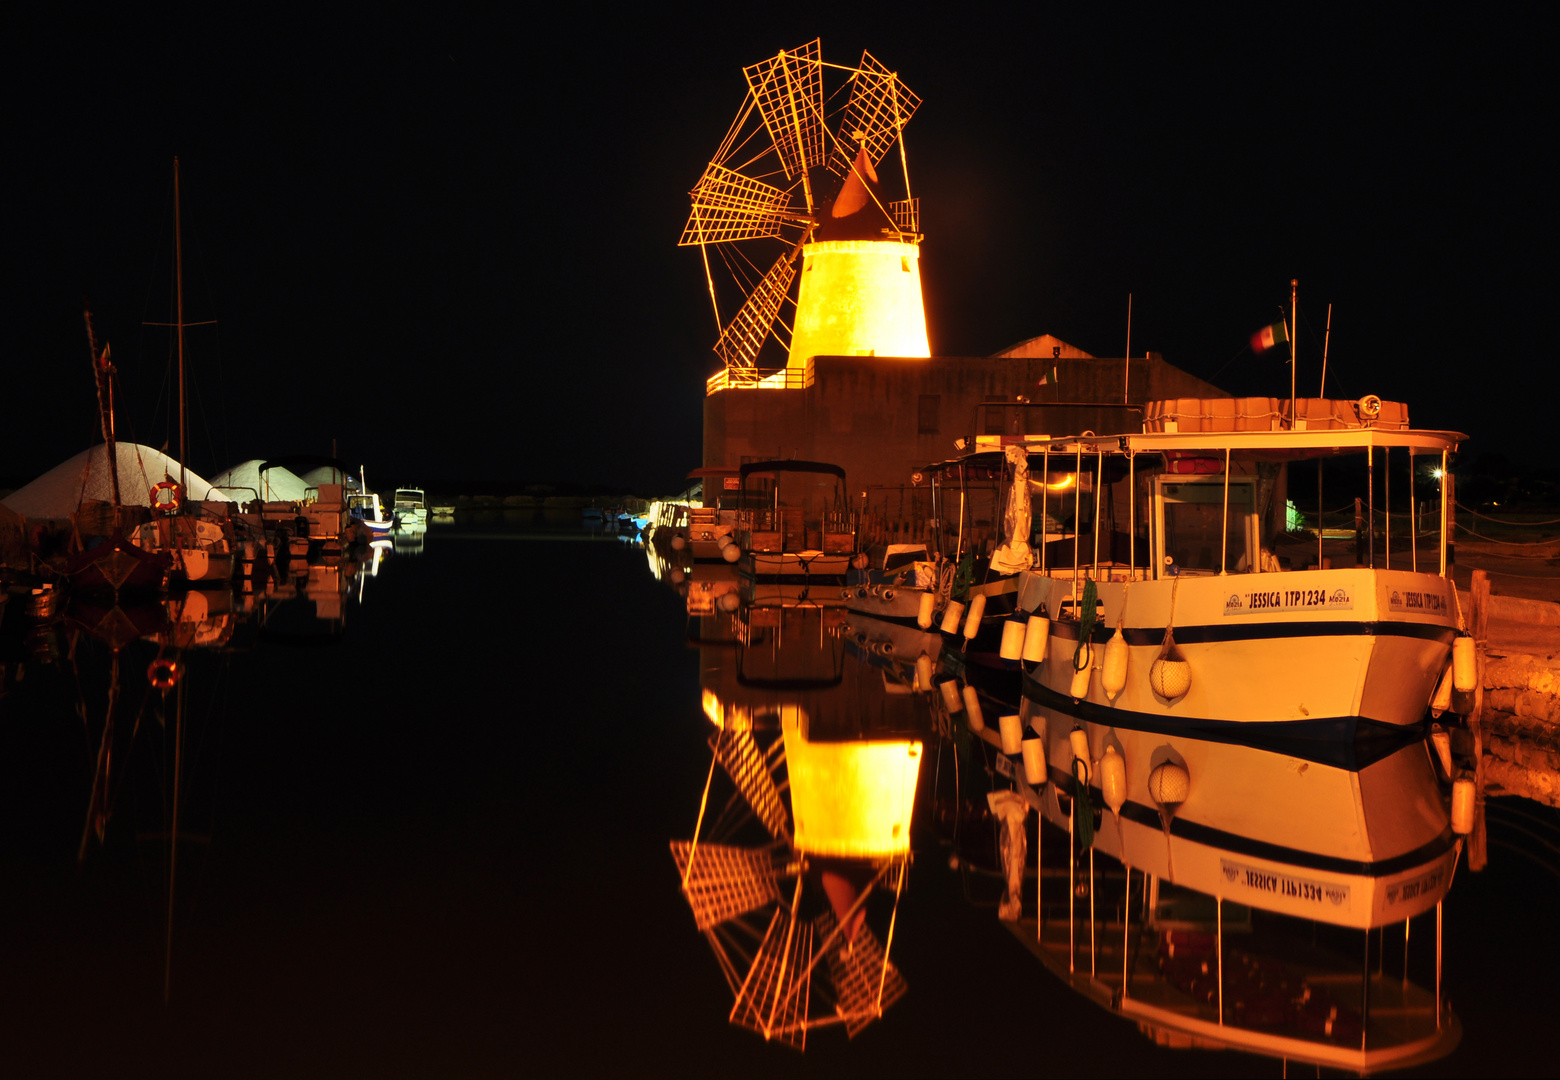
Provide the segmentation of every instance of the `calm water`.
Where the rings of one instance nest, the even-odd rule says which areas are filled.
[[[732,997],[681,896],[667,841],[691,835],[710,760],[700,698],[699,651],[687,647],[684,599],[648,574],[644,554],[619,543],[435,528],[421,554],[393,556],[346,607],[340,636],[318,634],[306,610],[278,611],[266,635],[241,627],[230,651],[190,650],[184,688],[180,837],[169,950],[168,841],[178,695],[149,692],[144,674],[157,646],[137,641],[122,652],[108,820],[78,862],[109,690],[109,648],[82,634],[61,633],[58,662],[31,660],[11,611],[6,626],[7,693],[0,701],[4,962],[0,977],[6,1071],[21,1074],[490,1076],[553,1070],[707,1075],[1046,1074],[1280,1075],[1280,1062],[1226,1052],[1164,1050],[1063,986],[999,924],[992,907],[972,904],[927,829],[899,911],[893,955],[910,993],[851,1042],[838,1028],[813,1033],[805,1057],[726,1023]],[[1546,1029],[1556,1004],[1556,815],[1522,803],[1539,821],[1510,817],[1543,841],[1491,822],[1491,868],[1478,876],[1461,869],[1446,904],[1447,993],[1465,1029],[1462,1045],[1424,1075],[1553,1074]]]

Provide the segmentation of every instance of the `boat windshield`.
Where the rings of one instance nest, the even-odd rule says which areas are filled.
[[[1252,552],[1262,546],[1256,510],[1256,484],[1250,479],[1232,480],[1228,487],[1228,511],[1225,507],[1225,487],[1222,476],[1190,480],[1162,476],[1159,481],[1159,505],[1161,509],[1162,564],[1182,572],[1207,573],[1242,572],[1252,565]]]

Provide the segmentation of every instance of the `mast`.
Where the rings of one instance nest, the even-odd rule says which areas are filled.
[[[176,323],[179,399],[179,458],[180,470],[179,481],[181,492],[186,490],[187,428],[184,340],[184,328],[182,278],[182,249],[179,172],[179,163],[177,155],[174,159],[176,304]]]
[[[81,313],[87,324],[87,351],[92,354],[92,379],[97,384],[98,406],[98,418],[103,426],[103,443],[108,449],[108,474],[114,485],[114,522],[119,522],[119,451],[114,441],[114,369],[108,358],[108,346],[104,344],[102,353],[98,352],[97,335],[92,328],[92,308],[84,308]]]

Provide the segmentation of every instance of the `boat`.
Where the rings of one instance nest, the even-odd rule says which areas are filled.
[[[843,584],[856,550],[856,517],[851,509],[843,469],[833,464],[795,460],[775,460],[743,464],[739,472],[740,505],[734,535],[742,553],[737,564],[748,578],[760,583],[790,580],[797,583]]]
[[[1021,579],[1000,662],[1014,669],[1032,614],[1049,617],[1048,637],[1024,669],[1023,696],[1057,724],[1078,721],[1210,731],[1248,724],[1299,725],[1348,743],[1418,726],[1449,666],[1452,643],[1464,628],[1451,578],[1448,463],[1463,434],[1410,429],[1405,406],[1370,398],[1357,402],[1304,401],[1295,423],[1269,398],[1150,404],[1142,434],[1051,439],[1024,448],[1047,476],[1070,477],[1076,524],[1071,538],[1039,545]],[[1331,476],[1329,499],[1358,499],[1360,527],[1354,543],[1332,545],[1291,530],[1288,495],[1306,472],[1320,493]],[[1432,465],[1438,478],[1437,527],[1426,531],[1416,490],[1420,463]],[[1252,430],[1267,405],[1273,420],[1267,430]]]
[[[388,538],[395,525],[394,516],[386,517],[377,493],[369,493],[348,495],[347,510],[353,520],[370,534],[371,539]]]
[[[426,526],[429,512],[425,493],[422,489],[398,488],[394,492],[393,512],[398,528]]]
[[[346,509],[352,520],[367,532],[371,540],[387,538],[397,522],[394,515],[386,516],[378,495],[366,487],[366,470],[360,465],[359,488],[358,493],[348,495]]]
[[[78,590],[111,592],[117,600],[120,593],[165,588],[173,561],[170,553],[150,550],[131,541],[125,530],[139,519],[139,507],[130,518],[122,500],[114,404],[114,374],[109,345],[97,346],[90,309],[83,313],[97,389],[99,415],[110,482],[110,501],[80,499],[72,519],[73,550],[66,557],[61,572]],[[92,472],[93,456],[90,450],[82,474],[81,492],[85,494]]]

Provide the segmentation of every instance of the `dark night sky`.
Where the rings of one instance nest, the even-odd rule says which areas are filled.
[[[1287,368],[1240,352],[1249,333],[1275,318],[1294,276],[1302,285],[1301,393],[1315,393],[1325,304],[1336,304],[1328,390],[1406,399],[1417,424],[1466,430],[1477,449],[1553,456],[1547,442],[1553,241],[1553,72],[1536,11],[1368,14],[1092,6],[1084,13],[1041,4],[1022,16],[969,7],[862,17],[799,7],[618,16],[474,17],[431,7],[337,15],[80,13],[8,28],[3,214],[11,277],[1,338],[6,422],[0,481],[23,482],[83,448],[93,435],[94,409],[79,307],[89,297],[126,387],[121,421],[152,446],[165,440],[168,333],[138,324],[168,318],[172,156],[185,170],[187,318],[221,320],[189,335],[197,398],[192,465],[205,474],[245,457],[339,450],[387,479],[578,480],[665,491],[699,460],[702,379],[718,364],[698,253],[676,247],[690,188],[742,100],[740,66],[821,35],[825,59],[850,63],[867,47],[926,100],[906,135],[926,236],[922,263],[934,352],[979,355],[1045,331],[1107,356],[1124,348],[1126,295],[1134,293],[1133,343],[1237,393],[1288,394]]]

